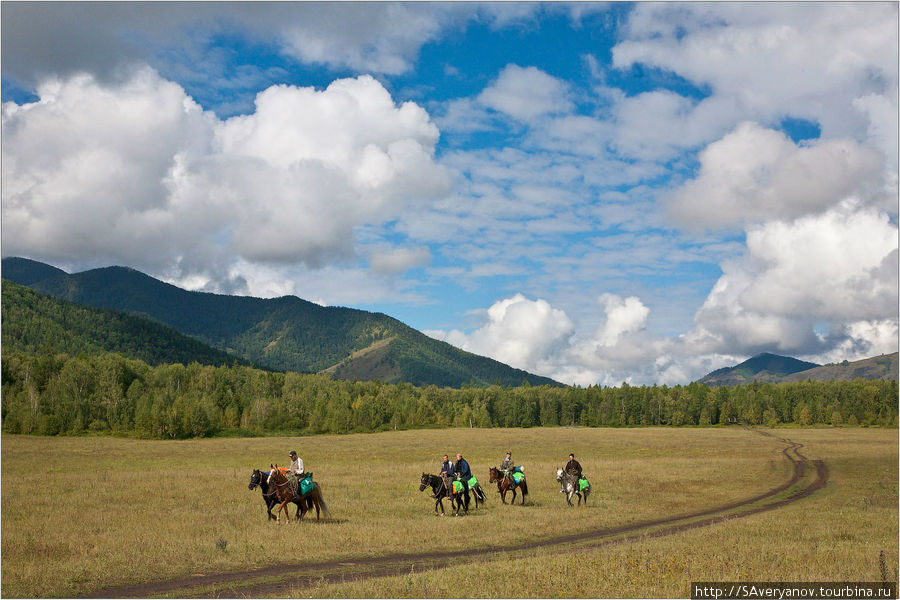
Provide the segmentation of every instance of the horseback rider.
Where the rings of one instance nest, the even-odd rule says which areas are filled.
[[[514,466],[511,456],[511,452],[507,451],[506,455],[503,461],[502,461],[500,469],[505,475],[509,480],[510,484],[509,485],[510,490],[514,489],[516,485],[515,479],[512,474]]]
[[[579,462],[575,458],[573,453],[569,453],[569,460],[565,467],[565,471],[570,474],[574,476],[577,482],[582,476],[582,468]]]
[[[454,470],[459,478],[466,482],[471,479],[472,475],[468,462],[463,458],[461,453],[457,453],[456,457],[457,460],[454,466]]]
[[[295,496],[299,496],[298,490],[299,482],[304,472],[304,465],[302,459],[298,456],[296,452],[292,450],[289,454],[291,461],[291,463],[288,469],[290,482]]]
[[[452,490],[451,477],[455,475],[455,465],[449,459],[446,453],[443,457],[440,474],[448,494],[450,494]],[[432,496],[437,498],[438,494],[437,492]]]

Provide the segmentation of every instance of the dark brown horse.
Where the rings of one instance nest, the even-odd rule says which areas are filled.
[[[469,489],[467,483],[463,481],[463,492],[455,494],[451,494],[449,489],[445,485],[442,477],[437,475],[422,473],[419,490],[423,491],[429,486],[433,491],[432,497],[435,498],[435,515],[438,515],[438,506],[440,506],[440,515],[444,516],[444,506],[442,500],[445,498],[449,499],[451,504],[451,509],[455,509],[455,516],[458,516],[460,509],[463,509],[467,515],[470,501]]]
[[[279,502],[276,496],[274,487],[270,490],[267,480],[270,472],[263,472],[258,469],[254,469],[251,475],[250,482],[248,488],[252,490],[259,486],[267,509],[268,520],[277,520],[271,511]],[[295,518],[300,518],[300,499],[293,500],[297,505]],[[308,498],[305,500],[307,509],[312,509],[314,505],[312,499]]]
[[[505,498],[507,491],[512,491],[512,498],[510,504],[514,503],[517,495],[517,488],[521,488],[522,492],[522,505],[524,505],[525,497],[528,493],[526,479],[523,477],[520,483],[513,487],[510,480],[512,476],[509,472],[505,474],[495,467],[491,467],[489,471],[489,482],[492,483],[496,482],[498,487],[498,491],[501,495],[501,499],[504,504],[507,504]]]
[[[273,490],[279,504],[276,520],[280,521],[281,511],[291,502],[298,502],[300,510],[299,518],[301,522],[307,511],[307,499],[311,499],[316,509],[317,522],[320,518],[320,508],[323,515],[328,517],[328,510],[321,492],[321,486],[314,482],[315,487],[305,494],[295,494],[293,487],[285,474],[276,466],[270,466],[270,472],[267,482],[269,486]],[[286,517],[290,521],[289,512],[285,511]]]

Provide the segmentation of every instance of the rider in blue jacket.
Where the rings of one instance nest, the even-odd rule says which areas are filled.
[[[471,472],[470,467],[466,460],[462,457],[461,453],[456,454],[457,460],[455,466],[455,472],[460,476],[463,481],[467,482],[472,476]]]

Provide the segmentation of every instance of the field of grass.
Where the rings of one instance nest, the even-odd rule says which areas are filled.
[[[736,428],[678,429],[667,428],[629,429],[538,428],[534,429],[456,429],[316,437],[153,441],[106,438],[47,438],[2,436],[2,595],[7,596],[75,596],[111,586],[301,562],[481,548],[518,543],[690,513],[755,496],[787,480],[793,471],[777,439]],[[774,429],[776,434],[803,444],[806,457],[824,460],[831,470],[828,485],[811,497],[779,509],[673,535],[569,552],[558,546],[522,555],[453,558],[455,568],[343,583],[321,582],[272,593],[277,596],[348,597],[684,597],[692,580],[880,580],[879,552],[883,550],[890,577],[896,579],[898,536],[898,448],[897,429]],[[260,492],[246,489],[252,469],[285,462],[290,449],[296,449],[322,486],[332,517],[324,523],[267,523]],[[488,491],[488,504],[464,518],[434,517],[428,492],[417,491],[421,472],[436,472],[442,454],[462,452]],[[531,492],[524,506],[503,506],[487,484],[487,469],[499,463],[508,448],[525,468]],[[554,477],[570,451],[575,453],[595,487],[588,509],[567,508]]]

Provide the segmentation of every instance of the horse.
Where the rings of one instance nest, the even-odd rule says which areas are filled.
[[[522,490],[522,505],[524,505],[525,497],[528,493],[526,479],[523,477],[520,483],[513,487],[510,481],[512,474],[505,474],[495,467],[491,467],[489,471],[489,483],[497,482],[498,491],[501,495],[501,499],[504,504],[507,504],[505,498],[507,491],[512,491],[512,498],[510,504],[514,503],[517,495],[516,487],[520,487]]]
[[[425,490],[426,487],[431,487],[435,501],[435,514],[437,517],[439,505],[441,510],[440,515],[444,516],[444,506],[442,500],[448,497],[451,503],[451,508],[455,508],[455,516],[458,516],[460,508],[464,509],[466,515],[468,512],[470,497],[467,482],[463,481],[463,487],[464,491],[460,494],[455,494],[451,495],[444,482],[443,478],[438,475],[428,474],[423,472],[420,482],[420,492]],[[462,494],[462,498],[458,497]]]
[[[479,503],[484,504],[486,499],[486,495],[483,489],[481,488],[480,483],[476,483],[475,487],[470,487],[473,496],[475,501],[475,508],[478,508]]]
[[[561,485],[560,493],[564,493],[569,506],[574,506],[571,501],[571,496],[578,495],[578,503],[580,506],[583,494],[584,504],[586,507],[586,501],[591,489],[590,484],[587,485],[584,490],[579,490],[578,478],[574,475],[561,468],[557,468],[557,480]]]
[[[302,521],[307,511],[306,500],[311,500],[316,509],[317,521],[320,520],[320,511],[328,518],[328,510],[323,497],[320,484],[316,483],[314,488],[305,494],[295,494],[293,489],[287,477],[276,466],[270,466],[270,472],[267,482],[270,488],[274,488],[275,495],[280,503],[276,520],[280,521],[280,514],[289,502],[295,502],[299,501],[300,513],[298,520]],[[286,518],[290,520],[289,513],[285,512]]]
[[[264,501],[266,504],[268,520],[276,520],[276,516],[272,514],[271,510],[279,503],[275,496],[275,489],[269,486],[267,480],[269,473],[264,473],[258,469],[254,469],[251,475],[250,482],[248,487],[251,491],[258,486],[261,490]],[[300,500],[295,498],[294,502],[297,506],[295,518],[299,518],[300,514]],[[313,502],[311,498],[306,498],[307,509],[313,509]]]

